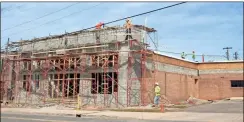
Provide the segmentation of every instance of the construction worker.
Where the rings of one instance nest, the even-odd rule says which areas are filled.
[[[96,34],[96,42],[99,43],[100,41],[100,32],[97,30],[100,30],[103,26],[104,28],[104,23],[102,22],[98,22],[100,23],[96,24],[96,27],[95,25],[97,32],[96,30],[95,36]]]
[[[132,39],[131,30],[132,24],[131,20],[127,19],[126,20],[126,24],[125,22],[124,26],[126,29],[126,36],[125,40],[127,40]]]
[[[96,29],[101,29],[103,25],[104,28],[104,23],[102,22],[98,22],[100,23],[96,24]]]
[[[195,61],[195,52],[193,50],[192,54],[193,52],[192,57],[193,61]]]
[[[160,89],[159,84],[157,81],[155,84],[155,89],[154,87],[155,91],[154,104],[156,108],[159,104],[160,96]]]
[[[185,55],[186,56],[184,52],[182,52],[181,57],[183,59],[185,59]]]

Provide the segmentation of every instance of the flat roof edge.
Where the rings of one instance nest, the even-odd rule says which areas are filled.
[[[244,60],[238,60],[224,61],[220,61],[206,62],[195,62],[190,60],[184,59],[179,58],[174,56],[170,56],[165,54],[163,54],[157,51],[153,51],[154,53],[159,55],[164,56],[178,60],[179,60],[191,63],[196,64],[200,64],[215,63],[242,63],[240,62],[244,63]]]

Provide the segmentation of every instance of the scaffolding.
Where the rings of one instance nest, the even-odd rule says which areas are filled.
[[[110,47],[95,43],[90,45],[95,52],[82,51],[88,46],[79,46],[62,49],[61,54],[57,53],[59,51],[46,51],[42,52],[38,51],[27,52],[15,51],[15,52],[7,50],[1,58],[3,59],[1,74],[1,83],[3,86],[3,92],[1,89],[1,100],[9,104],[20,106],[43,106],[51,104],[55,104],[72,107],[76,107],[78,101],[76,97],[81,96],[81,103],[82,108],[95,107],[109,108],[114,107],[144,106],[152,102],[150,99],[153,97],[151,95],[156,76],[151,73],[155,73],[157,68],[153,58],[154,53],[148,49],[148,45],[146,41],[141,41],[137,39],[131,39],[133,40],[107,42],[103,44],[109,43]],[[122,68],[121,59],[126,57],[121,57],[119,53],[128,53],[127,58],[127,68],[122,72],[127,72],[126,82],[120,83],[119,75],[123,74],[120,69]],[[121,45],[128,44],[128,50],[120,50]],[[151,59],[152,68],[150,70],[147,65],[149,64],[148,59]],[[17,47],[15,42],[14,46],[9,44],[7,48],[11,47]],[[19,45],[23,46],[25,42],[22,41]],[[111,44],[115,47],[111,51]],[[121,94],[124,92],[126,93],[125,95]],[[30,43],[37,43],[33,41]]]

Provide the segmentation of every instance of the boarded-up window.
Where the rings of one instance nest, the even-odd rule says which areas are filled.
[[[231,80],[231,87],[244,87],[244,80]]]

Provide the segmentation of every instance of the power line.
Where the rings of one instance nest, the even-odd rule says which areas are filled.
[[[180,3],[179,3],[168,6],[153,10],[139,14],[123,18],[112,21],[105,23],[104,22],[105,25],[120,21],[124,20],[128,18],[132,18],[146,14],[154,12],[168,8],[169,8],[182,4],[186,3],[187,2],[182,2]],[[96,27],[94,26],[84,29],[80,30],[81,31],[88,30]],[[32,29],[27,29],[26,31],[33,29],[36,29],[34,28],[30,28]],[[19,34],[20,32],[16,32],[18,33],[13,33],[15,34]],[[63,17],[59,19],[61,19],[65,17],[68,17],[66,16]],[[44,25],[48,23],[51,23],[49,22],[46,23],[42,25]],[[67,16],[69,16],[73,14],[75,13],[73,13],[69,15]],[[14,34],[11,34],[8,36],[12,35]],[[4,38],[6,37],[1,37]],[[78,13],[77,11],[76,13]],[[56,21],[55,19],[54,21]],[[24,31],[20,31],[22,32]]]
[[[10,11],[15,9],[19,9],[21,7],[25,5],[23,4],[21,5],[15,6],[13,9],[13,5],[12,5],[6,9],[6,8],[1,9],[5,11]]]
[[[36,8],[36,6],[32,6],[32,7],[25,9],[20,10],[17,12],[23,12],[31,9]],[[10,15],[4,15],[6,16],[1,16],[1,18],[4,18],[12,16]]]
[[[232,49],[232,47],[226,47],[222,49],[225,50],[226,50],[226,57],[228,61],[229,59],[229,49]]]
[[[116,22],[124,20],[130,18],[132,18],[143,15],[154,12],[168,8],[169,8],[182,4],[186,3],[187,2],[183,2],[179,3],[168,6],[153,10],[139,14],[127,17],[115,20],[110,22],[104,23],[104,25],[110,24]],[[91,27],[85,29],[80,30],[82,31],[84,30],[88,30],[94,28],[95,28],[95,26]]]
[[[200,54],[196,55],[195,53],[195,56],[203,56],[201,55],[207,56],[220,57],[224,57],[224,55],[210,55]],[[174,54],[178,55],[179,54],[183,54],[178,52],[162,51],[158,51],[160,52]],[[192,53],[188,53],[185,55],[194,55]]]
[[[100,5],[100,4],[104,4],[102,3],[100,3],[98,4],[85,9],[79,10],[81,11],[74,12],[70,14],[57,19],[50,21],[47,22],[43,24],[41,24],[35,27],[24,30],[14,33],[13,33],[7,36],[9,36],[19,34],[19,33],[28,31],[34,29],[35,29],[42,26],[47,24],[50,23],[51,23],[64,18],[75,14],[80,13],[87,10],[91,9]],[[3,37],[0,39],[8,37],[6,36],[4,37]]]
[[[239,59],[239,55],[237,51],[233,54],[235,60],[238,60]]]
[[[104,3],[100,3],[98,4],[97,4],[88,8],[80,10],[81,11],[74,12],[70,14],[59,18],[48,22],[44,24],[46,24],[51,23],[56,21],[67,17],[73,15],[77,14],[82,12],[96,7]]]
[[[1,8],[1,12],[2,12],[7,9],[7,10],[12,8],[14,6],[12,5],[11,5],[7,7]]]
[[[37,20],[45,17],[53,14],[61,11],[71,7],[75,5],[81,3],[79,2],[77,3],[75,3],[65,7],[53,12],[48,13],[42,16],[36,18],[32,20],[26,21],[22,23],[16,25],[12,27],[1,30],[1,31],[5,31],[11,29],[25,24],[30,23]]]
[[[158,52],[166,53],[179,55],[183,53],[176,52],[172,52],[159,50]],[[225,57],[222,55],[210,55],[208,54],[204,55],[206,54],[201,55],[197,54],[199,55],[195,54],[195,56],[204,56],[202,55],[206,56],[219,57]],[[188,53],[185,55],[194,55],[192,54],[188,54]]]

